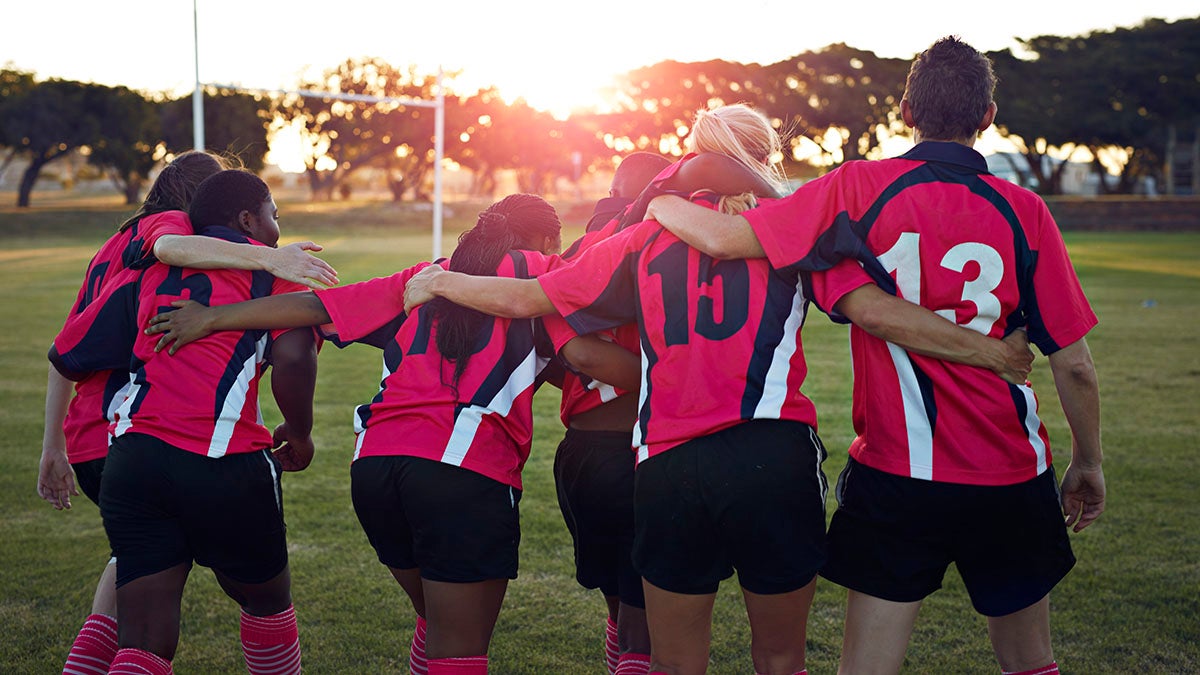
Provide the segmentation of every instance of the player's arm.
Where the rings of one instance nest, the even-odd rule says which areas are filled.
[[[281,329],[323,325],[331,321],[330,315],[318,297],[311,290],[269,296],[231,304],[208,307],[190,300],[179,300],[171,303],[175,310],[158,314],[151,318],[145,331],[147,335],[162,334],[154,350],[160,351],[169,346],[169,353],[174,354],[180,347],[218,330]]]
[[[774,198],[781,196],[760,176],[751,172],[731,157],[717,153],[701,153],[682,164],[677,173],[666,180],[663,188],[692,192],[705,189],[723,195],[736,195],[746,193],[752,193],[758,196]]]
[[[502,277],[478,276],[448,271],[437,265],[430,265],[405,283],[404,306],[406,313],[436,297],[443,297],[456,304],[494,316],[509,318],[532,318],[555,312],[555,308],[536,280]]]
[[[322,251],[322,246],[310,241],[299,242],[276,248],[236,243],[205,236],[163,235],[154,242],[153,253],[159,261],[169,265],[202,269],[225,269],[264,270],[276,277],[317,289],[338,284],[337,273],[328,263],[310,254],[309,251]]]
[[[743,216],[725,214],[673,195],[663,195],[651,200],[645,218],[655,220],[690,246],[714,258],[721,259],[750,258],[764,258],[766,254],[748,221]]]
[[[38,495],[59,510],[71,508],[70,496],[78,494],[72,469],[69,463],[66,450],[66,441],[63,425],[73,390],[73,383],[51,366],[48,373],[44,418],[44,429],[37,487]]]
[[[640,387],[641,371],[640,357],[615,343],[603,340],[594,335],[586,335],[573,338],[564,345],[559,354],[570,363],[572,367],[594,379],[627,392],[637,391]]]
[[[313,398],[315,390],[317,367],[317,352],[314,330],[306,328],[291,330],[275,338],[271,350],[272,371],[271,376],[272,392],[284,420],[274,431],[273,436],[276,449],[273,453],[285,471],[299,471],[307,467],[313,458],[314,447],[311,435],[313,423]]]
[[[995,339],[958,325],[921,306],[889,294],[869,283],[858,287],[838,300],[833,309],[869,334],[916,353],[949,361],[990,369],[1007,381],[1016,384],[1023,384],[1031,370],[1033,359],[1024,331],[1016,331],[1004,340]]]
[[[1049,355],[1049,361],[1059,398],[1072,435],[1072,459],[1062,478],[1061,497],[1066,524],[1078,532],[1096,520],[1105,508],[1106,487],[1102,469],[1102,453],[1100,427],[1100,407],[1098,381],[1093,361],[1085,339],[1081,339]]]

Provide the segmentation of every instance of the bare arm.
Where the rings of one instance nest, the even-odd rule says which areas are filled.
[[[532,318],[552,313],[556,310],[536,279],[521,279],[502,277],[477,276],[447,271],[436,265],[430,265],[409,280],[405,286],[404,307],[406,312],[436,297],[444,297],[452,302],[493,316],[511,318]]]
[[[317,367],[317,353],[314,332],[310,329],[296,329],[280,335],[274,340],[271,351],[272,369],[271,379],[272,393],[285,421],[274,430],[273,438],[277,448],[274,453],[284,471],[299,471],[307,467],[313,458],[314,446],[311,436],[313,421],[313,398],[315,390]]]
[[[322,247],[310,241],[299,242],[276,248],[235,243],[211,237],[201,236],[164,235],[155,242],[154,255],[160,261],[169,265],[202,269],[218,269],[225,268],[267,271],[276,277],[316,289],[338,284],[338,278],[335,270],[326,262],[312,255],[307,251],[321,251]]]
[[[673,195],[663,195],[651,200],[645,218],[655,220],[690,246],[712,257],[720,259],[747,258],[764,258],[766,254],[748,221],[743,216],[724,214]]]
[[[70,496],[79,494],[74,479],[74,474],[67,457],[65,436],[63,428],[69,402],[73,393],[73,383],[51,366],[48,375],[44,420],[44,429],[37,487],[37,494],[59,510],[71,508]]]
[[[640,388],[641,372],[640,357],[615,343],[603,340],[594,335],[583,335],[575,338],[567,342],[560,351],[560,355],[579,371],[596,380],[628,392],[636,391]]]
[[[1012,384],[1024,384],[1032,366],[1033,356],[1023,331],[1016,331],[1010,339],[999,340],[959,326],[921,306],[888,294],[873,284],[866,284],[843,296],[835,306],[835,310],[872,335],[916,353],[958,363],[987,368]]]
[[[1081,339],[1049,355],[1050,365],[1063,410],[1072,434],[1072,459],[1062,478],[1061,497],[1066,524],[1078,532],[1096,520],[1105,508],[1106,489],[1102,468],[1102,453],[1100,429],[1100,408],[1098,382],[1093,361],[1085,339]]]
[[[169,345],[169,353],[173,354],[181,347],[218,330],[277,329],[316,326],[329,323],[332,319],[318,297],[310,291],[269,296],[231,304],[208,307],[190,300],[180,300],[171,303],[178,309],[156,315],[150,319],[150,325],[144,330],[147,335],[162,334],[154,350],[161,351]]]
[[[693,191],[705,189],[724,195],[735,195],[745,193],[753,193],[758,196],[775,198],[780,196],[773,187],[731,157],[717,153],[702,153],[683,163],[676,174],[668,178],[664,186],[669,189]]]

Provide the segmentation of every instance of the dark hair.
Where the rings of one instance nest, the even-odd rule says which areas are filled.
[[[908,101],[916,127],[925,139],[949,141],[974,138],[981,122],[993,100],[993,94],[997,79],[989,58],[955,36],[949,36],[940,39],[914,59],[907,78],[904,99]]]
[[[197,189],[188,210],[189,218],[197,231],[205,227],[225,226],[240,230],[237,221],[238,215],[243,211],[258,213],[264,203],[271,195],[269,186],[260,178],[252,172],[242,169],[227,169],[219,172],[204,180]]]
[[[672,163],[669,159],[654,153],[639,151],[630,154],[623,158],[615,171],[611,184],[611,192],[613,197],[624,197],[633,199],[664,169]]]
[[[462,233],[450,260],[449,270],[482,276],[493,276],[506,253],[514,249],[533,250],[545,238],[559,235],[561,224],[555,208],[540,197],[530,194],[512,194],[493,204],[480,214],[474,227]],[[455,384],[464,371],[485,322],[491,321],[493,317],[452,303],[444,298],[436,298],[428,304],[433,318],[437,323],[436,344],[441,355],[455,363],[454,380]]]
[[[190,150],[180,154],[163,168],[153,182],[143,203],[134,214],[120,225],[117,231],[124,231],[143,217],[171,210],[187,211],[198,187],[203,180],[229,167],[228,161],[219,156],[204,151]]]

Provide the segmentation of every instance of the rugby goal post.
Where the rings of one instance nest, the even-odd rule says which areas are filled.
[[[369,103],[394,103],[400,105],[434,109],[435,135],[434,189],[432,215],[432,249],[431,260],[436,260],[442,256],[443,197],[443,176],[445,109],[442,67],[438,68],[434,101],[407,97],[383,97],[335,92],[248,88],[237,85],[228,85],[202,82],[199,73],[199,50],[197,1],[193,0],[194,48],[193,133],[194,149],[205,150],[203,106],[204,87],[267,95],[292,95],[305,97]]]

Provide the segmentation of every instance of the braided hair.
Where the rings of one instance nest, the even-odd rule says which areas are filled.
[[[187,211],[199,185],[204,179],[229,167],[229,162],[218,155],[203,151],[190,150],[180,154],[163,168],[152,184],[144,201],[137,211],[119,226],[118,231],[123,232],[143,217],[171,210]]]
[[[545,237],[558,238],[561,226],[558,215],[553,206],[536,195],[519,193],[507,196],[480,213],[475,226],[461,234],[449,264],[449,270],[479,276],[493,276],[505,255],[512,250],[539,250]],[[441,356],[455,363],[454,382],[458,381],[473,353],[485,323],[494,317],[457,305],[439,296],[428,304],[437,325],[436,344]]]

